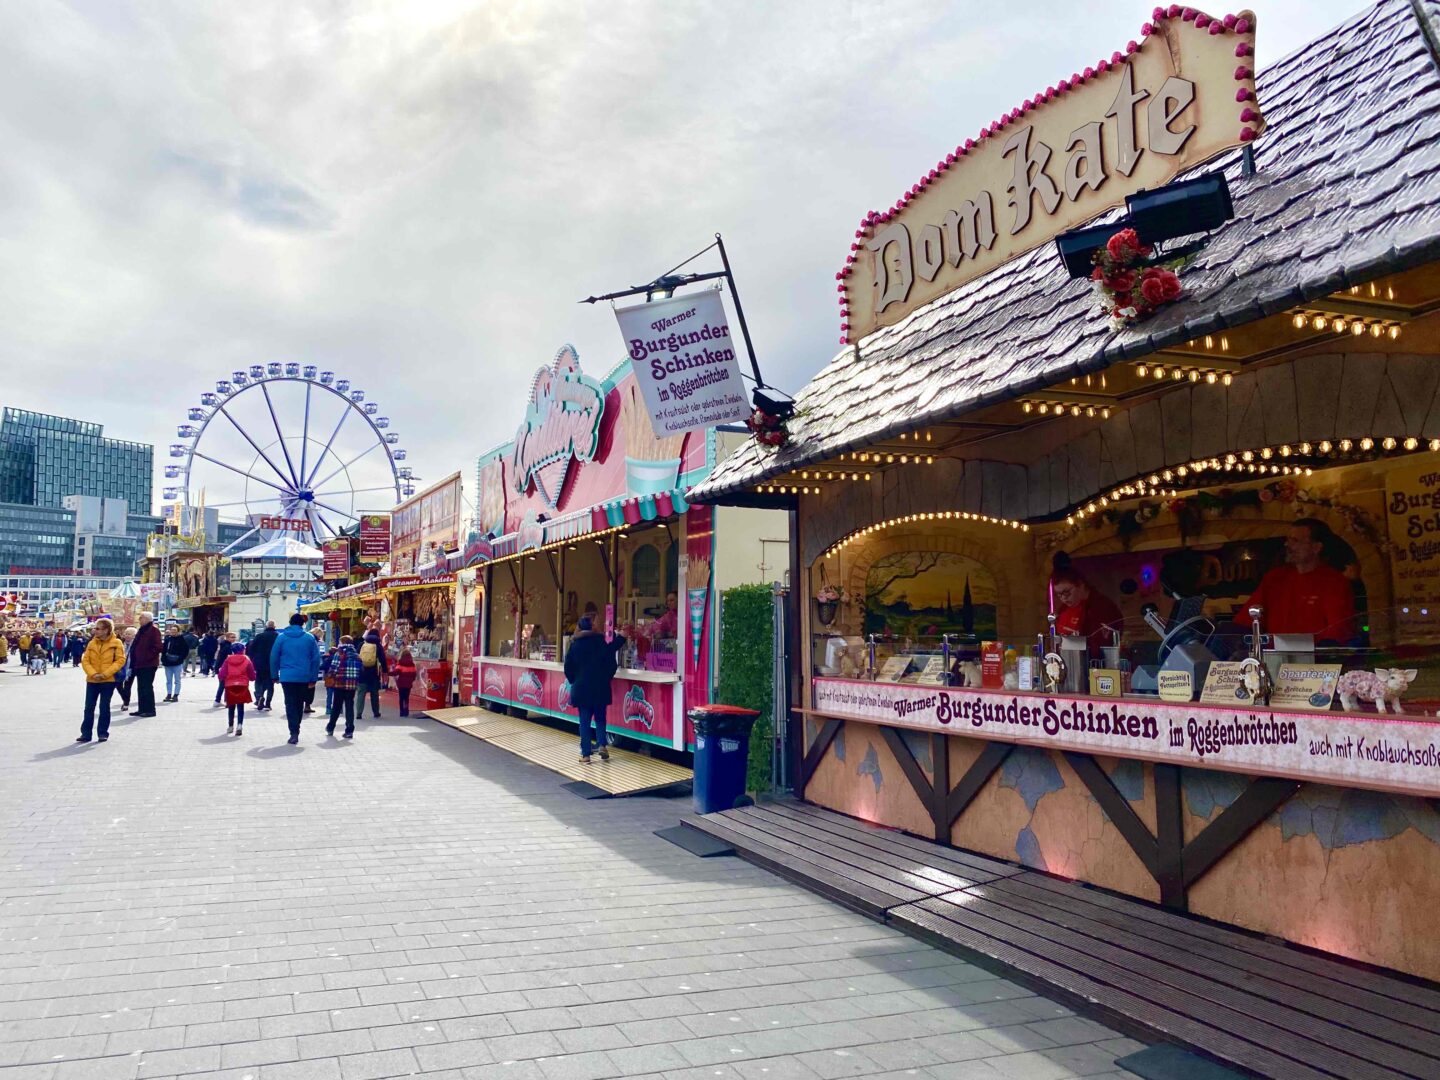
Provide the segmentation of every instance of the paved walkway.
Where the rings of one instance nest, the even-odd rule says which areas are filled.
[[[0,1080],[222,1075],[240,1080],[345,1080],[414,1075],[582,1080],[593,1077],[799,1078],[852,1076],[1022,1078],[1115,1074],[1113,1059],[1139,1046],[1055,1004],[733,859],[699,859],[651,835],[686,811],[685,801],[647,798],[586,802],[563,790],[554,775],[429,720],[362,721],[353,742],[325,739],[322,724],[308,717],[298,748],[285,745],[283,716],[253,716],[241,740],[225,737],[223,711],[210,709],[213,683],[187,682],[182,701],[143,721],[117,717],[108,744],[76,746],[83,676],[71,668],[27,678],[12,664],[0,668]]]

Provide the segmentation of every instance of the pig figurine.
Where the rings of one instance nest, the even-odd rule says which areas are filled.
[[[1403,713],[1401,698],[1417,675],[1417,669],[1378,668],[1373,671],[1357,670],[1342,674],[1336,687],[1345,711],[1356,711],[1359,701],[1373,702],[1378,712],[1384,713],[1388,702],[1397,714]]]
[[[961,686],[968,688],[978,688],[981,684],[981,666],[979,662],[974,660],[959,660],[956,665]]]

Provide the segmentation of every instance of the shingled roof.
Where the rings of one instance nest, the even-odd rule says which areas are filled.
[[[749,441],[690,494],[691,501],[714,501],[776,475],[934,423],[1228,327],[1250,322],[1365,281],[1440,258],[1440,71],[1434,51],[1440,12],[1438,0],[1383,0],[1258,75],[1257,94],[1269,128],[1254,145],[1257,172],[1245,178],[1238,150],[1204,167],[1226,169],[1237,213],[1184,272],[1183,298],[1136,326],[1114,333],[1099,312],[1087,282],[1067,279],[1051,244],[1034,250],[963,286],[837,355],[799,394],[789,445],[776,451]]]

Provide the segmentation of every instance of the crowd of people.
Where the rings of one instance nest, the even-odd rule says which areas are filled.
[[[135,625],[118,632],[111,618],[99,618],[89,629],[61,630],[24,629],[0,634],[0,664],[18,656],[28,675],[43,674],[67,661],[84,670],[86,686],[79,743],[108,742],[112,701],[118,694],[119,711],[140,719],[158,716],[154,685],[161,670],[164,674],[164,694],[160,704],[179,702],[185,678],[214,679],[214,707],[226,709],[227,735],[242,736],[247,704],[256,712],[271,712],[277,682],[280,687],[291,746],[297,744],[303,716],[314,712],[317,686],[325,687],[326,735],[332,735],[343,716],[343,738],[352,739],[368,700],[373,718],[381,718],[380,692],[392,679],[397,691],[400,717],[409,716],[409,696],[418,670],[408,649],[393,661],[388,657],[379,619],[367,618],[360,637],[343,636],[332,646],[327,644],[324,625],[307,628],[307,616],[296,612],[280,630],[272,620],[245,643],[233,632],[196,632],[193,627],[173,621],[163,631],[150,612],[141,612]]]

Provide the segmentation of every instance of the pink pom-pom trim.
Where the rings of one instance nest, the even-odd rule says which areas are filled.
[[[1240,119],[1242,123],[1248,123],[1262,119],[1259,113],[1247,106],[1240,114]]]
[[[1252,98],[1252,92],[1247,88],[1241,87],[1236,94],[1236,102],[1244,102]]]
[[[1137,43],[1134,40],[1127,42],[1126,49],[1126,54],[1132,54],[1136,52],[1139,47]]]
[[[1209,26],[1209,32],[1212,36],[1221,34],[1225,32],[1225,28],[1222,23],[1216,21],[1212,21]]]
[[[1233,29],[1236,27],[1238,20],[1238,16],[1231,14],[1227,14],[1222,21],[1226,29]]]
[[[1248,142],[1254,139],[1257,133],[1253,128],[1246,127],[1241,129],[1239,136],[1240,142]]]
[[[1253,73],[1252,69],[1246,66],[1242,65],[1236,68],[1234,74],[1235,80],[1240,81],[1247,80],[1252,77]]]
[[[1251,20],[1244,18],[1239,18],[1234,27],[1235,32],[1241,34],[1247,34],[1252,28],[1252,24]]]
[[[1148,22],[1142,25],[1141,32],[1142,35],[1147,37],[1153,34],[1155,29],[1152,23]]]
[[[1242,58],[1251,55],[1254,49],[1246,42],[1241,41],[1235,48],[1235,55]]]
[[[1197,28],[1204,28],[1210,24],[1211,20],[1209,16],[1203,13],[1197,13],[1194,20],[1194,23]]]
[[[1165,8],[1157,6],[1152,11],[1152,20],[1158,22],[1164,19],[1166,14]]]
[[[1194,21],[1199,13],[1199,12],[1192,8],[1187,7],[1182,10],[1181,15],[1182,20],[1188,22]]]

